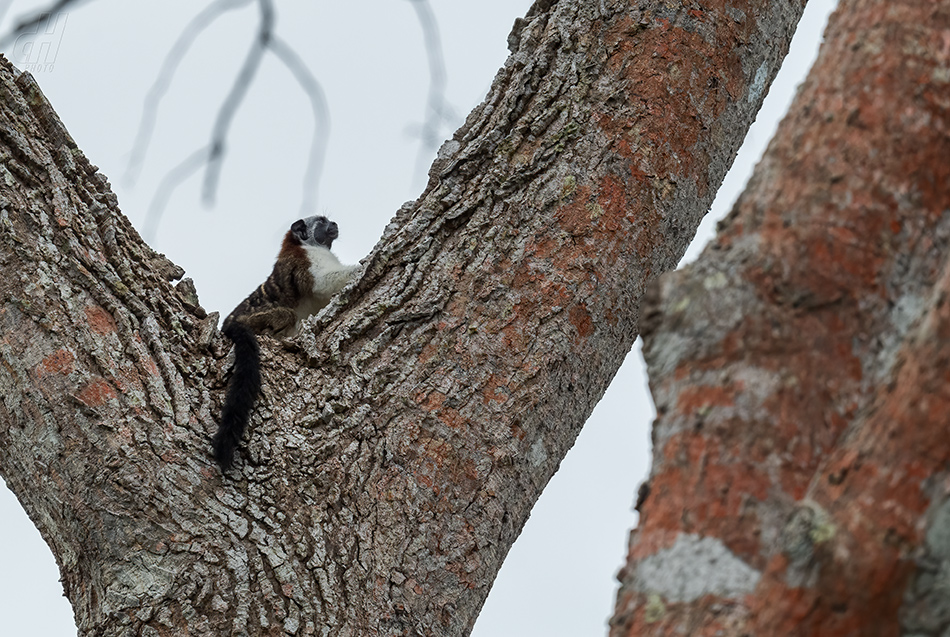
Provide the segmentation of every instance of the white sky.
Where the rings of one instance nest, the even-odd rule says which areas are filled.
[[[135,188],[122,179],[144,98],[170,45],[203,3],[175,0],[151,3],[96,0],[69,12],[57,24],[52,68],[33,74],[82,150],[110,179],[125,214],[140,228],[157,185],[166,172],[208,141],[214,116],[247,50],[258,14],[255,4],[232,12],[209,28],[185,58],[161,108],[152,147]],[[604,634],[616,592],[615,574],[624,562],[629,529],[637,522],[632,508],[639,482],[647,475],[650,425],[653,415],[638,347],[634,349],[546,490],[501,571],[474,630],[475,637],[569,637]],[[405,0],[367,0],[357,3],[315,1],[278,3],[277,33],[295,48],[324,87],[331,111],[332,126],[318,209],[340,223],[341,235],[334,250],[344,262],[355,262],[367,254],[400,204],[419,195],[421,184],[412,182],[419,144],[407,133],[419,127],[424,111],[429,71],[413,6]],[[153,245],[187,270],[205,308],[226,314],[269,273],[283,232],[299,214],[301,186],[313,124],[310,104],[285,69],[269,57],[233,125],[216,208],[206,210],[200,203],[200,178],[191,178],[172,198]],[[0,634],[23,636],[75,635],[71,608],[63,595],[53,557],[12,494],[0,485]],[[447,138],[484,95],[507,54],[506,39],[515,18],[526,13],[530,0],[482,0],[472,3],[431,0],[442,35],[448,78],[447,98],[459,117],[442,135]],[[786,63],[686,258],[695,258],[739,193],[813,58],[834,0],[810,0]],[[46,3],[16,0],[0,25],[5,32],[13,19]]]

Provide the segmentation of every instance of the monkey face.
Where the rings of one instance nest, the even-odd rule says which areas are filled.
[[[338,227],[336,223],[331,221],[324,216],[318,215],[298,220],[291,225],[291,233],[304,245],[331,247],[332,243],[339,235]]]

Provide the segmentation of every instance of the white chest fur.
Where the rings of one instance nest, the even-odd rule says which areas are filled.
[[[314,283],[311,297],[303,300],[296,310],[298,317],[302,320],[316,313],[330,302],[331,297],[342,289],[354,274],[358,266],[341,264],[337,257],[326,247],[304,245],[310,265],[309,270],[313,278]]]

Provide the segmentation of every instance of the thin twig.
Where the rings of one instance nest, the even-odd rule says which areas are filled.
[[[153,133],[160,103],[167,91],[181,61],[199,35],[209,26],[228,11],[247,5],[252,0],[217,0],[198,13],[182,31],[166,56],[158,75],[149,90],[145,98],[138,130],[130,152],[124,178],[127,183],[134,184],[137,179]]]
[[[265,49],[273,35],[273,29],[275,21],[275,14],[272,0],[259,0],[261,16],[257,35],[228,95],[223,102],[214,125],[209,146],[209,152],[202,192],[203,201],[209,206],[213,205],[220,176],[221,168],[226,150],[226,141],[229,129],[238,108],[246,95],[260,65]]]
[[[194,152],[167,173],[158,186],[150,204],[143,225],[142,237],[147,243],[153,245],[156,237],[158,225],[170,198],[177,188],[192,175],[198,172],[207,160],[210,148],[206,146]]]
[[[303,192],[301,206],[301,217],[309,216],[316,211],[319,192],[319,184],[322,174],[329,136],[330,124],[330,114],[324,91],[319,83],[296,52],[276,35],[271,38],[268,46],[278,59],[288,68],[310,100],[314,118],[314,128],[307,168],[304,175]]]
[[[445,99],[445,92],[447,81],[444,56],[438,24],[428,0],[407,0],[413,5],[422,30],[429,68],[430,80],[427,99],[427,109],[419,136],[421,141],[417,158],[414,181],[418,182],[425,169],[442,140],[441,131],[443,123],[450,123],[452,115]]]
[[[25,33],[34,33],[34,29],[42,22],[49,19],[49,16],[54,13],[60,12],[72,5],[81,3],[89,0],[58,0],[47,7],[17,22],[9,32],[0,38],[0,50],[4,50],[16,41],[19,36]],[[0,15],[0,19],[9,7],[9,3]]]

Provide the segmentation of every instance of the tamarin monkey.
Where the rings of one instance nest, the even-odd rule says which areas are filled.
[[[260,355],[256,334],[265,334],[277,337],[289,337],[296,333],[302,320],[314,314],[328,304],[330,300],[354,275],[359,266],[342,264],[330,250],[332,242],[339,236],[338,225],[323,216],[312,216],[294,222],[285,236],[273,270],[266,280],[229,314],[223,323],[222,331],[235,345],[235,367],[227,390],[218,431],[213,438],[214,457],[224,473],[232,466],[235,452],[242,438],[261,387]]]

